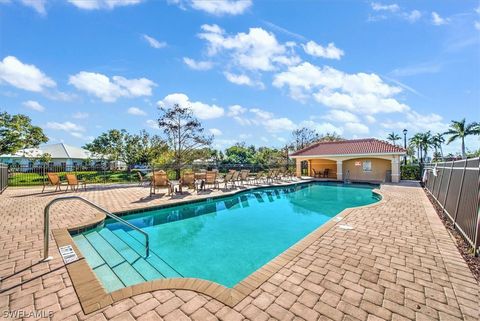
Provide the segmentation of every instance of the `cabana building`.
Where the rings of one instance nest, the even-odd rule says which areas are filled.
[[[393,182],[395,183],[400,181],[400,169],[401,161],[406,153],[405,149],[381,140],[370,138],[365,139],[360,139],[346,140],[331,142],[321,142],[315,143],[290,155],[296,162],[296,174],[298,177],[303,176],[309,176],[318,178],[342,180],[373,182]]]

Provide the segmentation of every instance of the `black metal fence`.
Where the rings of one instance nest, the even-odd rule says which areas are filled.
[[[8,184],[8,166],[5,164],[0,163],[0,194],[7,188]]]
[[[444,213],[452,222],[454,226],[472,246],[476,254],[478,254],[480,245],[480,195],[479,191],[480,181],[480,158],[469,159],[429,164],[425,164],[423,180],[428,191],[436,200],[442,208]]]
[[[55,173],[59,176],[61,180],[66,180],[65,174],[70,173],[75,173],[78,179],[94,184],[129,183],[139,182],[140,178],[139,172],[143,176],[149,175],[153,169],[149,166],[139,168],[135,168],[128,170],[112,170],[111,168],[99,166],[85,166],[81,165],[75,166],[51,166],[47,165],[33,166],[5,166],[1,168],[6,184],[10,186],[35,186],[48,184],[48,180],[47,173]],[[281,166],[272,166],[260,164],[190,164],[182,166],[182,171],[195,171],[216,169],[223,174],[232,169],[238,170],[247,169],[254,173],[261,171],[265,171],[271,168],[277,168]],[[176,173],[175,169],[170,165],[154,165],[155,170],[161,169],[166,171],[170,179],[175,179]],[[289,164],[289,168],[293,169],[294,164]]]

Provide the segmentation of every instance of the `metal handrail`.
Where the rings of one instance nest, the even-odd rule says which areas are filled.
[[[149,255],[149,235],[144,231],[134,225],[114,214],[110,212],[98,205],[82,197],[78,196],[67,196],[54,199],[47,204],[44,210],[44,261],[48,261],[52,258],[48,256],[49,248],[49,234],[50,230],[49,225],[49,212],[51,205],[57,202],[61,201],[70,200],[74,199],[79,200],[91,206],[107,215],[109,217],[139,232],[145,236],[146,257],[150,256]]]

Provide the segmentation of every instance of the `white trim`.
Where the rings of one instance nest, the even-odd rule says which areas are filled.
[[[383,153],[376,153],[356,154],[340,154],[320,155],[289,155],[290,158],[317,158],[336,157],[365,157],[374,156],[395,155],[406,155],[406,153],[404,152],[385,152]]]

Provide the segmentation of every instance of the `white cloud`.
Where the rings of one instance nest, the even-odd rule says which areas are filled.
[[[366,115],[365,118],[368,123],[372,124],[376,122],[376,118],[370,115]]]
[[[110,79],[108,76],[98,73],[82,71],[69,77],[69,83],[79,90],[84,91],[99,98],[100,99],[105,102],[114,102],[121,97],[133,97],[148,96],[152,95],[152,88],[157,85],[152,81],[145,78],[133,79],[129,79],[119,76],[114,76]]]
[[[298,127],[300,128],[305,127],[316,130],[318,133],[322,134],[331,133],[335,133],[340,135],[343,134],[343,128],[341,127],[336,126],[328,122],[318,123],[312,120],[305,120],[300,123]]]
[[[321,45],[314,42],[314,41],[310,41],[305,44],[301,45],[306,53],[313,56],[326,58],[329,59],[335,59],[339,60],[344,54],[344,51],[336,47],[334,43],[330,43],[325,47],[321,46]]]
[[[142,35],[142,36],[145,41],[152,47],[158,49],[165,47],[167,46],[166,42],[161,42],[154,38],[145,34]]]
[[[238,15],[244,13],[252,4],[252,0],[207,0],[209,1],[201,0],[171,0],[168,2],[176,4],[180,6],[183,10],[187,5],[196,10],[200,10],[206,12],[210,14],[219,16],[226,15]]]
[[[21,0],[21,3],[26,6],[33,8],[38,13],[41,15],[46,15],[46,10],[45,8],[46,0]]]
[[[327,115],[321,117],[324,119],[337,122],[357,122],[359,121],[357,116],[347,111],[339,110],[330,110]]]
[[[186,57],[184,57],[183,60],[186,65],[192,69],[197,70],[208,70],[212,68],[213,67],[213,63],[210,61],[196,61],[193,59]]]
[[[255,81],[253,80],[248,76],[244,74],[235,74],[228,72],[224,72],[224,74],[227,80],[232,83],[239,85],[244,85],[253,87],[254,86],[260,89],[264,89],[265,85],[260,81]]]
[[[168,95],[163,99],[157,102],[158,106],[164,108],[171,108],[173,105],[178,104],[182,107],[187,107],[191,109],[194,115],[200,119],[211,119],[218,118],[224,115],[224,109],[216,105],[211,105],[200,102],[194,102],[190,101],[188,96],[184,94],[180,93],[176,93]]]
[[[77,112],[73,114],[72,117],[76,119],[85,119],[89,117],[89,114],[84,112]]]
[[[128,107],[127,113],[132,115],[141,116],[147,115],[147,113],[143,110],[137,107],[130,107],[129,109]]]
[[[132,5],[139,4],[144,0],[68,0],[68,2],[81,9],[87,10],[104,9],[113,9],[117,7]],[[34,1],[36,0],[31,0]]]
[[[239,75],[233,74],[229,72],[224,72],[224,74],[228,81],[234,83],[234,84],[243,85],[252,86],[253,84],[252,80],[247,76],[242,74]]]
[[[144,123],[149,127],[153,129],[159,129],[158,121],[151,119],[148,120]]]
[[[83,132],[86,130],[83,127],[74,123],[68,121],[63,123],[57,122],[48,122],[46,125],[47,128],[55,130],[60,130],[68,132]]]
[[[422,14],[419,10],[413,10],[409,13],[402,13],[402,17],[408,21],[408,22],[413,23],[417,21],[417,20],[421,18]]]
[[[437,26],[443,25],[448,23],[448,18],[442,18],[437,12],[433,12],[431,13],[432,19],[432,23]]]
[[[361,123],[351,122],[345,124],[345,129],[349,132],[353,134],[365,134],[369,133],[369,127]]]
[[[393,121],[389,120],[385,121],[381,124],[382,127],[387,129],[390,131],[395,129],[400,130],[407,129],[412,132],[424,132],[429,130],[435,133],[442,133],[448,128],[449,124],[444,122],[443,118],[439,115],[434,113],[426,114],[425,115],[414,111],[409,111],[403,120],[397,120]]]
[[[56,83],[35,66],[23,63],[14,56],[6,56],[0,63],[0,83],[5,82],[13,86],[24,90],[36,92],[43,92],[48,88],[56,87]]]
[[[300,58],[294,54],[289,46],[279,43],[276,38],[275,35],[261,28],[250,28],[247,34],[242,32],[231,36],[226,34],[224,30],[217,25],[202,25],[202,31],[198,36],[202,39],[207,41],[208,45],[208,55],[213,56],[223,53],[227,55],[231,63],[236,66],[251,71],[268,71],[275,70],[278,66],[291,65],[300,62]]]
[[[229,110],[227,115],[231,117],[240,116],[238,115],[244,114],[247,110],[247,109],[239,105],[233,105],[229,107]]]
[[[43,112],[45,109],[45,107],[41,105],[41,104],[36,101],[30,100],[23,102],[23,105],[28,108],[36,111]]]
[[[475,21],[474,24],[474,26],[476,30],[480,30],[480,21]]]
[[[401,9],[400,8],[398,5],[399,4],[384,4],[376,2],[372,2],[371,5],[372,9],[375,11],[384,11],[395,12]]]
[[[216,136],[220,136],[224,133],[219,129],[215,128],[210,128],[209,131],[212,135]]]
[[[352,74],[345,73],[328,66],[318,67],[307,62],[301,64],[293,67],[289,67],[287,71],[277,73],[274,77],[273,85],[279,88],[288,87],[290,92],[291,97],[297,100],[304,101],[312,97],[318,102],[328,107],[346,110],[355,113],[369,114],[395,112],[403,112],[411,109],[406,105],[399,102],[393,97],[402,91],[402,88],[389,85],[382,80],[378,75],[362,73]]]

